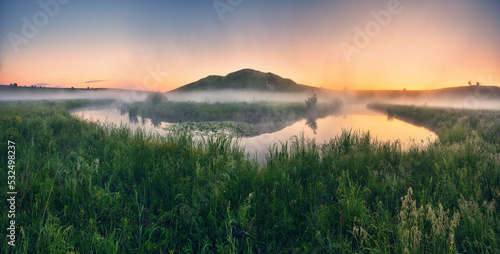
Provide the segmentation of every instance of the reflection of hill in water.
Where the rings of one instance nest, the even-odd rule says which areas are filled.
[[[331,114],[327,114],[319,116],[311,116],[304,118],[291,119],[283,121],[269,122],[260,123],[255,125],[258,132],[258,134],[254,136],[268,133],[272,133],[280,131],[304,119],[306,119],[305,125],[310,128],[315,135],[318,128],[317,120],[325,118],[329,116],[335,116],[339,115],[339,112],[332,112]]]
[[[285,128],[294,124],[302,119],[293,119],[283,121],[267,122],[262,122],[264,123],[255,124],[258,134],[254,135],[257,136],[262,134],[271,133],[272,133],[283,130]]]

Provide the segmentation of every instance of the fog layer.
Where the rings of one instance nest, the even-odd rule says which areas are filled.
[[[186,101],[212,103],[221,102],[267,102],[290,103],[302,103],[315,93],[318,97],[318,103],[328,103],[339,98],[345,107],[354,106],[362,106],[372,103],[383,103],[421,106],[500,110],[500,88],[493,86],[470,86],[468,87],[458,87],[426,91],[345,91],[318,90],[314,92],[289,93],[231,90],[208,91],[204,92],[164,93],[163,97],[169,101]],[[13,88],[2,86],[0,90],[0,101],[43,100],[64,100],[87,99],[93,100],[110,99],[126,103],[146,100],[151,93],[146,91],[110,89],[65,89],[43,88],[29,88],[21,87]]]

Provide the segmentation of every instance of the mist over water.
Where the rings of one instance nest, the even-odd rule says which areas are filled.
[[[424,91],[354,91],[334,92],[328,93],[331,95],[336,95],[342,98],[344,105],[366,105],[372,103],[381,103],[403,105],[409,105],[431,107],[466,109],[477,109],[500,110],[500,88],[495,86],[471,86],[467,87],[459,87],[436,90]]]
[[[258,91],[228,90],[185,92],[169,92],[163,93],[165,99],[169,101],[178,102],[227,103],[236,102],[258,103],[263,102],[290,103],[302,103],[314,94],[318,95],[318,103],[328,103],[337,99],[342,101],[343,105],[366,105],[370,103],[387,103],[391,104],[470,109],[479,109],[500,110],[500,88],[493,86],[474,86],[472,87],[459,87],[449,91],[434,90],[421,92],[417,91],[358,91],[336,90],[325,90],[319,89],[315,91],[299,92],[278,92],[270,91],[266,92]],[[11,88],[5,86],[0,88],[0,101],[47,100],[75,100],[79,99],[100,100],[108,99],[123,103],[145,101],[152,92],[148,91],[112,89],[66,89],[17,87]]]
[[[145,91],[129,90],[107,89],[71,89],[37,88],[22,87],[12,88],[7,88],[3,87],[0,91],[0,101],[26,101],[49,100],[53,101],[56,100],[114,100],[124,102],[144,101],[149,93]]]
[[[338,99],[342,101],[343,105],[349,105],[358,107],[373,103],[381,103],[435,107],[465,109],[477,109],[500,110],[500,88],[491,86],[480,86],[476,87],[463,87],[469,91],[430,91],[420,92],[410,91],[406,92],[398,91],[371,91],[373,92],[362,91],[321,90],[298,93],[294,93],[250,91],[232,90],[206,91],[183,93],[170,92],[165,94],[168,100],[173,101],[186,101],[211,103],[222,102],[248,102],[246,103],[261,102],[301,103],[314,94],[318,95],[318,102],[323,103],[328,103],[334,100]]]
[[[217,91],[210,91],[190,92],[178,93],[174,92],[166,93],[165,96],[172,101],[182,101],[203,102],[208,103],[223,102],[276,102],[287,103],[304,102],[309,97],[315,93],[313,92],[294,93],[274,92],[249,91],[233,90],[221,90]],[[317,94],[320,98],[326,98],[328,97]]]

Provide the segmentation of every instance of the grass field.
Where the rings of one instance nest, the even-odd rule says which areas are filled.
[[[271,148],[263,166],[248,159],[243,150],[232,143],[230,138],[208,137],[202,141],[194,141],[189,132],[177,131],[165,137],[147,135],[143,132],[80,121],[66,111],[74,103],[0,104],[0,163],[3,169],[0,180],[5,189],[0,194],[3,204],[0,222],[5,229],[8,225],[7,193],[8,140],[15,142],[16,200],[16,248],[9,247],[8,240],[2,232],[2,253],[361,253],[500,253],[500,215],[498,205],[500,201],[500,112],[435,109],[404,106],[371,105],[392,115],[436,129],[440,139],[425,149],[413,148],[404,151],[398,143],[377,143],[366,133],[346,132],[324,144],[316,143],[299,136],[285,144]]]

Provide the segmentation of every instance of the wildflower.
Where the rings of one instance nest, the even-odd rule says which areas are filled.
[[[453,241],[451,241],[451,243],[449,247],[449,250],[452,251],[455,249],[455,245]]]

